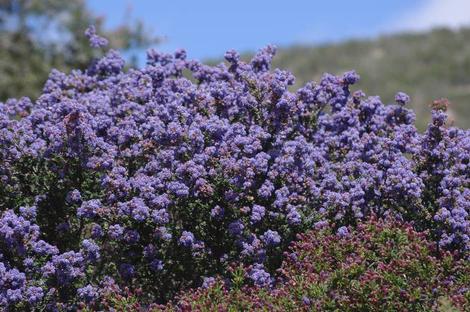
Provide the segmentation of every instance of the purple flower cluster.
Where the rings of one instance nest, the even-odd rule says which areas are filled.
[[[181,236],[179,240],[179,242],[182,246],[187,247],[192,247],[194,243],[195,239],[194,236],[191,232],[185,231],[184,231]]]
[[[436,101],[428,130],[421,135],[414,126],[415,114],[404,106],[411,100],[406,94],[397,93],[396,105],[383,105],[377,97],[367,97],[360,90],[350,94],[350,86],[360,78],[351,71],[339,77],[325,74],[319,83],[312,82],[295,91],[290,91],[295,77],[286,71],[269,69],[276,48],[269,46],[260,51],[246,64],[234,50],[225,53],[226,62],[213,67],[187,58],[183,50],[168,54],[150,50],[145,68],[123,71],[125,63],[116,51],[110,51],[84,71],[76,70],[69,74],[53,71],[45,85],[43,93],[34,103],[26,98],[0,103],[0,262],[6,272],[18,272],[21,282],[0,284],[0,305],[40,299],[39,290],[26,287],[55,288],[47,297],[47,305],[75,296],[91,302],[99,285],[96,281],[113,278],[117,285],[125,286],[131,278],[135,287],[146,287],[156,301],[165,301],[182,287],[198,284],[204,276],[226,271],[231,262],[254,265],[252,277],[256,284],[263,284],[275,269],[276,260],[297,233],[328,222],[336,226],[340,236],[348,235],[344,227],[373,214],[382,217],[393,214],[416,223],[417,228],[431,230],[442,247],[466,253],[470,252],[470,131],[446,126],[445,101]],[[91,29],[86,33],[94,46],[103,46],[104,41]],[[151,257],[145,249],[154,245]]]
[[[78,297],[88,303],[94,300],[98,297],[98,294],[96,290],[93,286],[89,285],[86,286],[81,288],[77,289]]]
[[[79,217],[88,218],[92,218],[98,215],[98,209],[99,209],[101,205],[100,200],[94,199],[83,203],[77,210],[77,216]]]
[[[25,274],[21,272],[16,269],[8,269],[5,264],[0,262],[0,306],[8,306],[16,303],[22,300],[25,294],[26,290],[26,279]]]
[[[267,286],[271,284],[273,280],[268,272],[266,272],[264,267],[263,266],[259,264],[255,264],[249,273],[249,277],[253,280],[254,284],[255,285],[259,287],[263,287]]]
[[[90,43],[91,46],[96,48],[108,46],[108,41],[107,39],[96,34],[96,28],[92,25],[93,26],[89,26],[85,31],[85,34],[88,39],[89,39]]]
[[[281,241],[281,237],[280,236],[276,231],[268,230],[261,236],[262,240],[264,241],[266,246],[274,246],[279,245]]]

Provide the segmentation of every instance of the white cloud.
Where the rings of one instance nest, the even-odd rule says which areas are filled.
[[[425,0],[418,6],[399,17],[387,28],[393,31],[409,30],[420,31],[427,30],[435,27],[442,26],[453,28],[457,28],[466,25],[470,25],[470,0]]]

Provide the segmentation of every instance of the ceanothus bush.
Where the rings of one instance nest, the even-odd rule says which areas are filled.
[[[298,90],[291,90],[295,77],[287,71],[269,68],[276,49],[269,45],[245,63],[235,51],[225,53],[226,63],[211,67],[188,59],[183,49],[171,54],[148,50],[146,67],[124,70],[125,62],[116,51],[111,50],[83,71],[75,70],[68,74],[53,69],[40,97],[34,102],[27,98],[12,99],[0,104],[0,185],[0,305],[4,308],[23,310],[33,306],[49,309],[75,309],[79,301],[92,306],[104,292],[125,287],[143,291],[143,301],[165,302],[182,289],[201,285],[205,278],[226,274],[233,263],[253,266],[252,282],[257,285],[272,284],[274,271],[280,266],[282,253],[297,234],[329,222],[343,235],[348,235],[345,226],[353,225],[372,214],[382,217],[393,215],[414,223],[417,230],[429,229],[440,248],[454,250],[466,258],[470,249],[470,165],[470,131],[446,126],[445,100],[434,102],[432,120],[425,134],[416,131],[414,113],[406,107],[410,97],[397,93],[396,105],[383,105],[378,97],[367,97],[360,91],[350,92],[350,88],[360,77],[352,71],[338,77],[326,73],[319,83],[310,82]],[[87,34],[93,47],[103,47],[107,42],[89,28]]]

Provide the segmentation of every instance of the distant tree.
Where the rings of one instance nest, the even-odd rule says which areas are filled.
[[[12,97],[28,96],[33,98],[38,95],[51,69],[55,68],[66,71],[75,68],[84,69],[93,57],[97,56],[97,51],[90,48],[87,38],[83,35],[84,31],[89,25],[93,24],[99,33],[110,39],[110,47],[131,52],[158,42],[159,38],[151,37],[141,21],[127,18],[128,22],[110,30],[103,30],[104,18],[96,15],[88,9],[84,0],[0,0],[0,102]]]

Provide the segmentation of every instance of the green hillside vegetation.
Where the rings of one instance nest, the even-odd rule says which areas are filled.
[[[274,61],[274,66],[292,71],[297,78],[297,87],[311,80],[317,81],[324,72],[339,74],[354,68],[360,75],[362,80],[355,87],[363,90],[369,95],[375,95],[380,94],[383,103],[391,103],[397,91],[404,91],[412,97],[412,105],[417,115],[417,123],[420,130],[424,129],[429,119],[430,113],[429,105],[434,99],[444,97],[451,101],[450,114],[454,124],[464,128],[470,128],[470,28],[463,28],[457,31],[446,29],[436,29],[427,33],[413,34],[408,33],[384,36],[375,39],[365,40],[353,40],[336,44],[327,44],[319,46],[305,46],[281,47]]]

